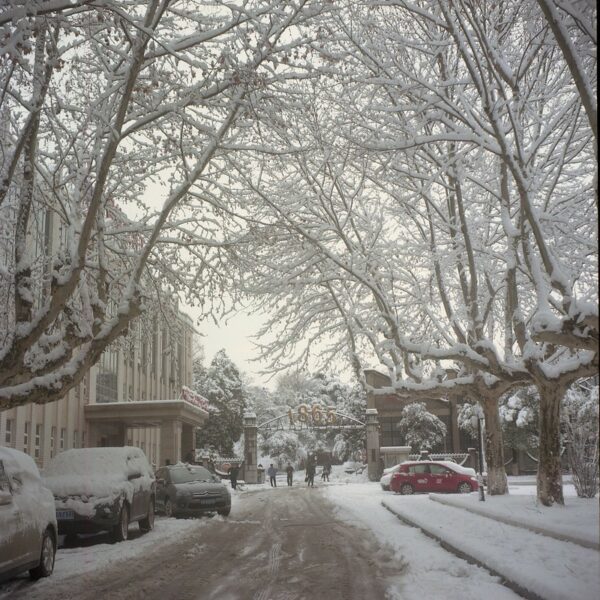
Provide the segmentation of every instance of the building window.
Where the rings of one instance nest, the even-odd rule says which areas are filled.
[[[55,443],[56,431],[56,427],[51,427],[50,444],[50,458],[54,457],[55,451]]]
[[[65,449],[65,444],[66,430],[65,428],[61,428],[60,435],[60,443],[59,447],[61,451]]]
[[[141,442],[140,445],[141,450],[144,452],[145,452],[145,442]]]
[[[24,426],[23,442],[24,446],[24,452],[27,453],[29,452],[29,439],[30,423],[25,421]]]
[[[42,433],[42,425],[40,424],[36,424],[35,431],[35,445],[34,454],[35,458],[39,458],[40,456],[41,441]]]
[[[86,447],[86,433],[84,430],[82,433],[81,447],[84,448]]]
[[[398,429],[398,424],[400,420],[400,416],[394,416],[390,417],[379,417],[381,440],[381,446],[404,446],[405,442],[404,437]]]
[[[118,356],[115,351],[109,350],[104,352],[98,364],[98,372],[96,382],[96,403],[114,402],[118,401],[117,383],[118,363]]]
[[[11,419],[7,419],[6,422],[5,439],[5,443],[10,445],[12,442],[12,438],[13,420]]]
[[[73,448],[78,448],[79,446],[79,434],[78,430],[74,430],[73,435]]]

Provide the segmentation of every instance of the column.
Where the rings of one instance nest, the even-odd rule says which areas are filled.
[[[366,410],[367,451],[368,473],[369,480],[376,481],[380,478],[380,466],[379,462],[380,454],[379,426],[378,419],[378,411],[374,408],[370,408]]]
[[[170,465],[181,461],[181,422],[176,420],[166,420],[161,423],[160,430],[160,466],[166,465],[168,460]]]
[[[182,424],[181,435],[181,449],[183,457],[187,457],[190,450],[192,454],[195,457],[196,438],[195,433],[195,428],[191,425],[186,424]]]
[[[248,412],[244,414],[244,471],[243,475],[245,482],[254,484],[258,482],[257,475],[257,425],[255,413]]]

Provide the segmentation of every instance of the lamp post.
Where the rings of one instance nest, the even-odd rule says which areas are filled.
[[[474,413],[471,419],[472,426],[475,426],[475,419],[478,432],[478,453],[479,471],[478,475],[479,493],[479,501],[485,501],[485,495],[483,473],[483,455],[482,432],[483,413],[480,405],[474,405]]]

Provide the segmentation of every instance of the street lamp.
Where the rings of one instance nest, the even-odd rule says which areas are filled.
[[[473,415],[471,418],[471,423],[473,427],[477,426],[478,434],[478,451],[479,459],[478,457],[479,467],[478,481],[479,487],[479,501],[485,501],[485,497],[483,473],[483,455],[482,430],[483,412],[480,405],[476,404],[473,408]]]

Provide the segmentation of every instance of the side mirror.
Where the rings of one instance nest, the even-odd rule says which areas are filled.
[[[141,478],[141,473],[137,472],[136,473],[132,473],[128,475],[128,480],[130,481],[136,479]]]
[[[10,491],[2,490],[0,490],[0,506],[8,505],[12,504],[13,499]]]

